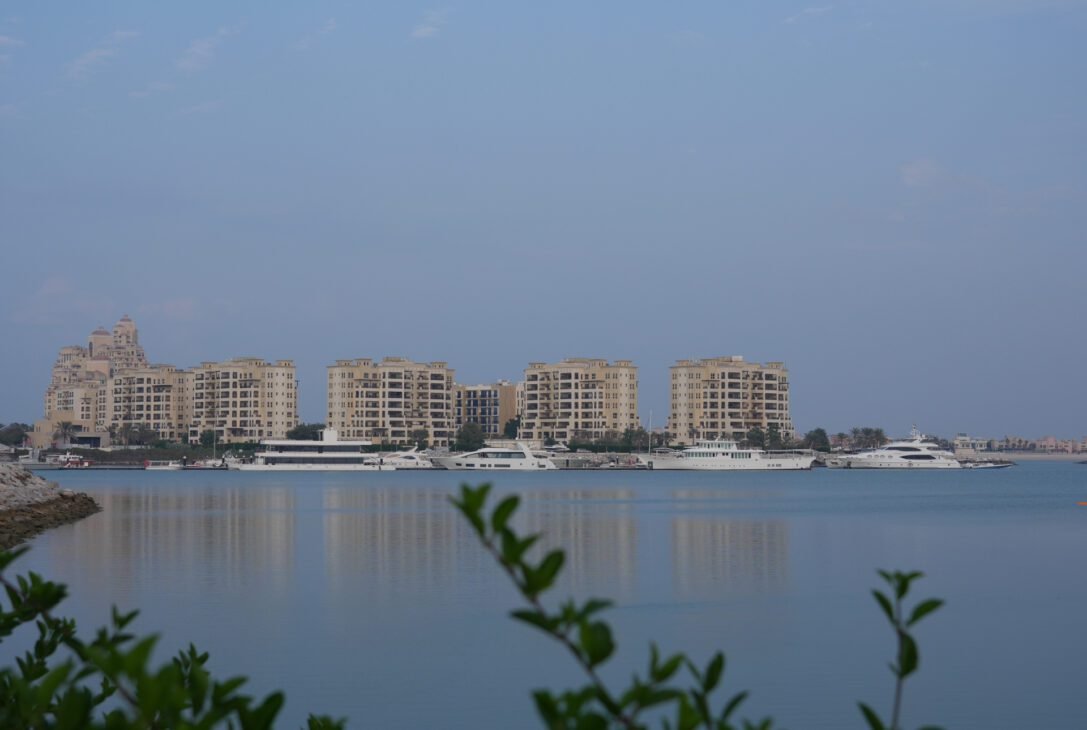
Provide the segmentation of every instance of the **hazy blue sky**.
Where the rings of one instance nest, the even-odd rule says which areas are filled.
[[[791,3],[747,1],[682,3],[458,2],[447,5],[236,2],[5,3],[0,10],[0,301],[3,315],[0,421],[37,419],[56,349],[130,313],[152,360],[183,365],[247,354],[297,360],[304,419],[324,418],[324,366],[337,358],[393,355],[449,361],[461,382],[518,378],[528,362],[574,356],[631,358],[640,366],[642,414],[661,426],[668,406],[668,366],[678,358],[739,354],[753,360],[784,360],[791,369],[796,427],[876,425],[901,434],[914,422],[931,433],[1087,435],[1084,316],[1087,302],[1087,2],[1076,0],[933,0]]]

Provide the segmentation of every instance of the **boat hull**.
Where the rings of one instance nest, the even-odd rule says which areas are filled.
[[[638,455],[639,462],[654,470],[730,471],[778,471],[811,470],[815,458],[807,456],[796,456],[743,459],[692,459],[680,457],[662,457]]]
[[[884,460],[839,459],[834,461],[828,459],[827,466],[834,468],[857,469],[881,469],[914,470],[959,469],[963,466],[958,462],[919,462]]]
[[[280,472],[352,472],[375,471],[395,471],[395,467],[389,465],[367,464],[241,464],[230,467],[235,470],[244,471]]]
[[[527,460],[526,464],[508,463],[496,463],[498,459],[461,459],[455,456],[446,457],[432,457],[431,461],[437,466],[449,470],[486,472],[495,471],[533,471],[554,470],[558,468],[552,463],[542,460]],[[511,463],[516,460],[507,460]]]

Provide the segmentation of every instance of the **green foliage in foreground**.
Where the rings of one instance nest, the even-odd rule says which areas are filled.
[[[35,573],[9,580],[4,572],[27,548],[14,551],[0,553],[0,580],[10,605],[0,605],[0,643],[22,626],[35,626],[39,635],[31,650],[15,660],[17,665],[0,667],[0,727],[7,730],[84,728],[115,730],[160,728],[205,729],[223,726],[251,730],[271,728],[284,702],[284,695],[277,691],[258,701],[239,692],[246,678],[214,679],[206,668],[208,656],[191,645],[170,662],[152,667],[151,658],[158,636],[135,637],[127,629],[138,613],[121,614],[114,608],[110,627],[100,628],[91,640],[77,637],[75,621],[52,615],[67,593],[66,586],[45,581]],[[307,724],[310,730],[343,729],[345,721],[311,715]]]
[[[512,617],[541,631],[563,646],[588,680],[583,686],[556,694],[548,690],[537,690],[533,695],[538,712],[548,730],[602,730],[608,728],[647,728],[643,713],[661,716],[665,730],[773,730],[772,718],[757,721],[733,719],[748,694],[745,690],[715,702],[725,672],[725,654],[717,651],[703,668],[681,652],[663,658],[656,644],[651,644],[645,675],[635,674],[628,687],[618,690],[607,687],[597,670],[614,654],[616,645],[610,625],[598,616],[613,604],[608,600],[592,599],[580,604],[569,599],[554,610],[547,609],[540,597],[554,585],[566,558],[563,550],[552,550],[537,562],[526,557],[541,535],[519,535],[509,524],[520,503],[517,496],[504,497],[488,515],[487,504],[491,484],[473,488],[465,484],[453,503],[471,525],[486,549],[510,578],[526,602],[526,607],[512,612]],[[918,603],[907,615],[904,603],[911,585],[922,574],[879,571],[892,593],[872,592],[894,629],[898,644],[897,660],[891,667],[896,682],[890,720],[886,722],[869,706],[860,702],[860,710],[870,730],[901,730],[900,719],[904,681],[919,667],[919,651],[909,629],[943,604],[935,598]]]

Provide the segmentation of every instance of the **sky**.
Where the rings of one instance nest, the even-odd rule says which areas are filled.
[[[338,358],[399,356],[450,362],[460,383],[520,378],[527,363],[576,356],[634,360],[639,367],[641,416],[662,426],[668,409],[668,367],[678,359],[728,355],[787,363],[796,428],[874,426],[902,435],[915,423],[930,434],[1087,436],[1086,338],[1087,273],[1087,0],[821,0],[819,5],[748,0],[676,3],[613,2],[289,3],[4,3],[0,16],[0,422],[38,419],[56,350],[130,313],[151,360],[183,366],[244,355],[297,361],[303,420],[324,420],[324,368]]]

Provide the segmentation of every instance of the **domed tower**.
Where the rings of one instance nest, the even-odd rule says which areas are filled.
[[[108,358],[108,348],[114,343],[110,332],[102,327],[98,327],[89,337],[88,344],[89,354],[91,358]]]
[[[125,314],[113,328],[112,344],[109,350],[110,374],[125,370],[146,367],[148,363],[143,348],[139,345],[138,332],[135,323]]]
[[[136,326],[126,313],[113,328],[113,345],[119,347],[123,346],[138,345],[138,332]]]

